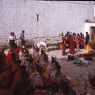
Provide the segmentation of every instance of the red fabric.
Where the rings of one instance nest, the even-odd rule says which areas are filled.
[[[73,54],[75,53],[75,45],[74,36],[72,34],[70,37],[70,53]]]
[[[1,67],[5,65],[5,62],[6,56],[4,52],[4,48],[3,47],[0,51],[1,56],[2,54],[2,60],[1,58],[0,65]]]
[[[77,48],[80,49],[81,39],[81,38],[78,34],[76,39],[77,43]]]
[[[11,67],[11,72],[14,72],[18,70],[18,68],[16,64],[11,64],[12,68]]]
[[[47,86],[50,84],[50,75],[47,69],[48,68],[48,64],[46,64],[42,71],[42,74],[45,80],[44,81]]]
[[[80,38],[80,43],[83,43],[84,45],[84,35],[81,35]]]
[[[12,64],[12,72],[15,72],[14,79],[12,84],[12,88],[15,87],[16,83],[20,80],[21,80],[21,70],[14,64]]]
[[[80,36],[77,36],[77,44],[79,44],[80,46],[81,40]]]
[[[64,54],[66,49],[66,40],[65,36],[63,37],[62,38],[61,46],[62,52],[62,54]]]
[[[6,64],[11,64],[12,62],[12,57],[11,52],[10,50],[6,56]],[[18,54],[20,50],[21,49],[18,48],[14,49],[14,52],[17,57],[18,55]]]
[[[11,51],[9,51],[6,57],[6,64],[11,64],[12,60]]]
[[[11,72],[17,72],[19,70],[17,66],[15,65],[17,64],[11,64],[11,66],[10,64],[11,68],[4,71],[5,72],[0,73],[0,79],[5,78],[3,77],[8,77]],[[17,78],[17,77],[16,76],[16,78]]]
[[[13,95],[11,91],[8,89],[0,89],[0,95]]]
[[[18,54],[20,50],[21,49],[18,48],[14,49],[14,52],[17,56]]]
[[[14,48],[14,52],[16,56],[16,59],[19,59],[19,56],[20,48],[16,48],[15,50]]]
[[[7,70],[1,73],[0,74],[0,78],[1,80],[8,77],[10,73],[10,72],[11,71]]]
[[[11,68],[4,71],[5,72],[0,73],[0,82],[2,82],[3,79],[7,79],[10,75],[11,72],[14,72],[12,84],[11,85],[10,83],[11,87],[10,89],[9,87],[8,93],[6,89],[3,88],[1,91],[0,89],[0,95],[13,95],[11,93],[11,88],[12,88],[14,88],[16,84],[21,78],[21,70],[14,64],[9,65],[11,66]],[[4,89],[4,91],[2,90]],[[1,84],[2,84],[3,83],[1,83]]]
[[[4,52],[6,50],[3,48],[2,47],[1,52],[3,57],[5,58],[6,56]]]

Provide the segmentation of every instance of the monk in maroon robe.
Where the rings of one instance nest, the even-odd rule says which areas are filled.
[[[75,45],[74,36],[72,35],[70,35],[70,53],[73,54],[75,53]]]
[[[62,41],[60,45],[61,45],[62,52],[62,56],[63,55],[67,54],[65,52],[67,44],[66,43],[66,38],[62,33]]]

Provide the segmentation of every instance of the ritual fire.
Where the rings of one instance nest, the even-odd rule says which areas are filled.
[[[91,46],[88,44],[84,47],[83,53],[85,54],[89,54],[92,50]]]
[[[86,45],[81,56],[83,56],[85,60],[92,60],[95,55],[95,51],[91,46],[89,43],[88,45]]]

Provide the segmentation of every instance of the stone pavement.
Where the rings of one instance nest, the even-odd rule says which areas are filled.
[[[47,52],[47,53],[50,59],[51,56],[53,56],[59,59],[67,59],[69,54],[70,55],[72,54],[69,53],[69,49],[66,49],[66,55],[64,56],[62,55],[61,50],[53,50],[49,52]],[[76,48],[75,52],[77,52],[73,55],[75,55],[83,53],[83,49],[79,50],[79,52]]]
[[[59,62],[61,66],[61,70],[62,74],[69,76],[72,80],[78,80],[79,84],[74,87],[75,91],[76,89],[77,95],[79,95],[79,92],[83,90],[84,90],[84,89],[86,85],[87,84],[88,84],[88,79],[89,73],[91,75],[95,75],[94,73],[95,71],[95,60],[89,61],[89,65],[87,66],[78,66],[72,63],[75,61],[67,61],[67,60],[69,53],[65,56],[62,56],[61,54],[61,50],[54,50],[52,51],[51,51],[47,53],[49,56],[50,58],[50,56],[54,56],[58,59],[58,63]],[[81,50],[77,52],[77,51],[76,49],[76,54],[75,55],[80,54],[84,51],[82,50]],[[86,79],[87,81],[87,83],[85,83]],[[65,51],[67,52],[70,50]]]

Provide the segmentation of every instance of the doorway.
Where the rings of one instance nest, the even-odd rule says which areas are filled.
[[[90,30],[91,41],[94,42],[95,42],[95,27],[91,27]]]

